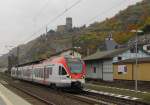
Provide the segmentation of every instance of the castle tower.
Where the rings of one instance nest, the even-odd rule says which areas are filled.
[[[72,29],[72,18],[71,17],[67,17],[66,20],[66,30],[68,31]]]

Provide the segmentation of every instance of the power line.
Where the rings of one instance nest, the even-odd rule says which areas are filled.
[[[35,20],[46,7],[47,7],[49,0],[47,0],[45,4],[43,5],[39,11],[34,17]]]
[[[41,27],[38,31],[32,34],[31,37],[28,38],[34,37],[32,36],[35,35],[43,29],[45,29],[46,28],[47,30],[47,27],[49,24],[54,22],[59,18],[62,16],[71,9],[75,6],[81,2],[83,1],[81,0],[79,0],[73,4],[69,7],[64,10],[64,11],[59,14],[49,22],[45,25]],[[109,11],[115,8],[116,6],[117,8],[119,4],[120,5],[125,2],[126,2],[126,0],[122,0],[124,1],[117,3],[117,5],[115,5],[105,11],[102,12],[89,20],[88,22],[90,22],[96,18],[109,12],[106,11]]]
[[[62,12],[55,17],[46,24],[42,26],[42,27],[37,30],[38,31],[34,33],[30,35],[30,36],[27,40],[34,36],[35,35],[43,29],[47,28],[48,25],[53,23],[59,18],[65,14],[67,12],[77,5],[83,1],[81,0],[79,0],[67,8]],[[24,44],[26,41],[25,39]]]
[[[92,21],[96,19],[96,18],[108,13],[109,12],[111,12],[109,11],[115,9],[115,7],[117,7],[123,3],[127,1],[125,0],[121,1],[123,2],[116,3],[118,4],[111,7],[105,11],[102,12],[90,19],[89,20],[87,23],[88,24]],[[108,11],[108,12],[107,13],[107,11]]]

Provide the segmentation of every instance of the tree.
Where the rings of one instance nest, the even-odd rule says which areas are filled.
[[[146,34],[150,33],[150,24],[146,25],[143,29],[143,32]]]

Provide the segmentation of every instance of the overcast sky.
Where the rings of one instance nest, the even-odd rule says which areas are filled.
[[[16,46],[23,43],[35,38],[41,34],[39,33],[46,30],[40,28],[45,26],[48,23],[54,18],[68,8],[73,4],[80,0],[0,0],[0,54],[3,54],[7,52],[9,48],[4,46]],[[73,19],[73,25],[76,26],[80,26],[85,24],[89,25],[89,24],[94,22],[95,21],[101,21],[103,20],[107,17],[111,17],[117,13],[119,11],[125,9],[128,5],[132,5],[143,0],[81,0],[81,2],[55,21],[56,22],[52,22],[48,25],[48,29],[56,29],[56,26],[60,24],[65,24],[65,17],[72,17]],[[33,35],[31,35],[39,30],[40,29],[42,29],[37,34]]]

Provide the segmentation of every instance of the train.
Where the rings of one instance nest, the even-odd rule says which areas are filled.
[[[64,56],[60,56],[58,57],[53,57],[42,61],[36,64],[25,65],[16,67],[13,67],[11,70],[11,77],[16,78],[14,79],[19,79],[31,82],[40,83],[38,84],[48,85],[54,88],[62,88],[79,89],[83,89],[85,82],[85,78],[86,70],[85,70],[86,68],[84,63],[81,59],[73,57],[74,56],[68,57]]]

